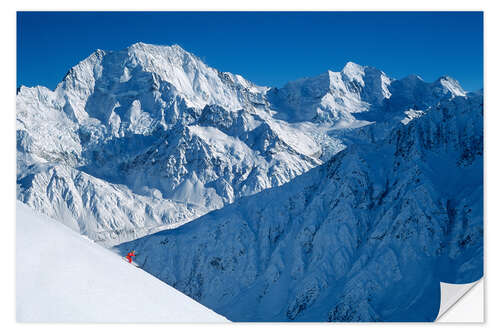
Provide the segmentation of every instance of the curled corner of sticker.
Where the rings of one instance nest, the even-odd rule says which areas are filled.
[[[437,321],[452,307],[466,294],[477,284],[483,279],[481,279],[474,282],[466,284],[453,284],[442,282],[440,282],[440,289],[441,293],[440,308],[436,321]]]

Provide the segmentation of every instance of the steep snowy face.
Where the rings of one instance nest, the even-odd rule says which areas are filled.
[[[249,105],[253,102],[262,102],[262,94],[268,89],[264,87],[258,87],[240,76],[229,73],[222,73],[206,65],[194,55],[185,51],[177,45],[166,47],[138,43],[131,46],[128,52],[132,65],[137,65],[145,71],[158,75],[161,81],[169,82],[181,96],[187,100],[190,107],[201,108],[208,104],[216,104],[230,110],[237,110]]]
[[[418,75],[411,75],[400,80],[395,80],[390,84],[389,89],[391,94],[391,98],[385,102],[385,106],[386,111],[399,112],[405,109],[412,108],[420,110],[429,108],[442,100],[449,100],[458,96],[466,96],[465,92],[457,81],[449,77],[443,77],[432,83],[424,82]]]
[[[18,168],[26,164],[30,164],[36,162],[47,162],[52,161],[58,163],[63,163],[69,165],[77,165],[81,160],[82,148],[78,134],[78,127],[64,111],[65,104],[59,99],[55,93],[44,87],[39,86],[32,88],[21,87],[18,92],[16,102],[17,117],[16,121],[17,151]]]
[[[482,133],[483,129],[482,96],[471,97],[457,97],[434,106],[405,124],[400,122],[382,140],[361,142],[349,146],[326,163],[277,188],[273,188],[239,200],[177,229],[164,231],[117,246],[122,253],[134,248],[143,255],[138,261],[145,270],[234,321],[433,321],[438,313],[440,300],[440,281],[451,283],[468,283],[482,277],[483,222]]]
[[[281,139],[268,123],[262,121],[256,128],[246,132],[224,127],[220,128],[200,125],[182,126],[173,129],[166,137],[165,141],[151,147],[146,153],[139,155],[133,160],[120,166],[124,173],[128,175],[132,187],[145,186],[158,189],[162,194],[178,201],[191,203],[212,209],[219,208],[241,196],[253,194],[267,188],[281,185],[298,175],[321,163],[314,155],[319,149],[313,141],[305,135],[301,146],[296,147]],[[234,136],[226,134],[228,132],[236,132]]]
[[[361,98],[369,103],[373,105],[378,105],[386,99],[390,98],[391,94],[388,87],[393,80],[388,77],[385,73],[373,67],[367,66],[361,66],[352,62],[348,62],[343,69],[342,73],[353,86],[358,86],[359,88]]]
[[[137,238],[166,228],[173,227],[187,222],[208,212],[207,208],[161,198],[159,194],[153,193],[141,195],[133,192],[126,187],[110,183],[73,168],[63,165],[49,166],[45,164],[33,164],[22,173],[18,175],[18,199],[32,207],[37,211],[60,221],[72,229],[96,241],[109,245],[119,244],[124,241]]]
[[[391,81],[384,73],[374,68],[361,66],[349,61],[341,72],[335,72],[329,71],[316,77],[303,79],[289,83],[283,89],[273,89],[269,91],[268,95],[273,107],[282,112],[280,116],[289,121],[313,121],[333,123],[339,127],[348,127],[363,126],[362,122],[357,121],[353,114],[367,111],[379,105],[391,96],[388,87]]]
[[[90,118],[95,118],[116,136],[122,136],[129,132],[141,134],[148,130],[154,129],[154,125],[158,123],[164,126],[174,124],[185,116],[182,109],[201,109],[208,104],[216,104],[232,111],[252,106],[252,103],[263,103],[262,95],[268,88],[256,86],[237,75],[222,73],[206,65],[194,55],[177,46],[159,46],[137,43],[124,50],[111,52],[106,52],[99,50],[70,70],[61,84],[57,87],[56,92],[67,100],[67,112],[80,122]]]

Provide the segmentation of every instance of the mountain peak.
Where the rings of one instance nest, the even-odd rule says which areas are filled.
[[[180,60],[183,61],[187,59],[195,60],[193,59],[200,60],[195,55],[185,50],[180,46],[176,44],[170,45],[159,45],[149,44],[141,42],[137,42],[129,46],[126,50],[129,55],[134,55],[141,58],[147,57],[148,58],[156,58],[169,59],[175,63]]]
[[[185,50],[179,45],[178,44],[166,45],[151,44],[142,42],[137,42],[132,44],[128,47],[125,49],[132,50],[148,50],[157,49],[170,50],[181,51],[186,53],[190,53],[189,52]]]
[[[363,75],[364,77],[366,67],[349,61],[346,64],[342,70],[342,73],[348,77],[349,79],[354,80],[361,82],[362,82]]]
[[[436,80],[436,82],[440,82],[442,83],[447,82],[454,85],[458,86],[460,85],[458,81],[450,76],[445,75],[440,77]]]
[[[467,94],[466,93],[459,83],[458,81],[451,77],[447,76],[441,76],[435,83],[445,88],[446,89],[455,96],[464,96]]]
[[[353,72],[362,72],[365,68],[367,66],[360,65],[351,61],[348,61],[342,70],[342,72],[346,73]]]
[[[152,44],[147,44],[143,42],[139,41],[139,42],[134,43],[129,46],[129,48],[138,48],[143,47],[147,45],[151,45]]]

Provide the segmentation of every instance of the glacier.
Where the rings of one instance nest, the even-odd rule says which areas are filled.
[[[466,92],[455,79],[445,76],[428,83],[415,74],[395,80],[376,68],[348,62],[343,69],[293,81],[281,88],[258,86],[239,75],[216,70],[177,45],[163,46],[138,43],[119,51],[98,50],[71,69],[53,91],[43,87],[20,87],[17,92],[17,199],[104,246],[123,252],[133,248],[143,254],[139,260],[143,269],[232,321],[433,321],[439,311],[439,282],[466,283],[479,279],[483,273],[483,92]]]

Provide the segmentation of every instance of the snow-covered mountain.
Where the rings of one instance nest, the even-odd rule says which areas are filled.
[[[328,139],[324,131],[312,126],[291,124],[273,117],[265,96],[268,88],[256,86],[238,75],[223,73],[207,66],[196,57],[177,46],[157,46],[137,43],[124,50],[112,52],[97,51],[70,70],[54,91],[41,87],[19,87],[17,99],[18,199],[70,226],[93,239],[111,244],[150,233],[160,227],[169,227],[184,223],[213,209],[219,208],[239,197],[256,193],[266,188],[281,185],[322,162],[319,158],[322,154],[321,142],[330,142],[329,151],[338,151],[343,147],[338,139]],[[308,128],[308,133],[302,133],[301,128]]]
[[[133,247],[141,253],[139,260],[145,270],[232,320],[303,321],[434,320],[439,308],[439,281],[454,283],[472,282],[482,276],[482,187],[483,92],[466,93],[456,80],[445,76],[429,84],[416,75],[394,80],[376,68],[349,63],[339,72],[329,71],[316,77],[300,79],[280,88],[260,87],[237,75],[218,71],[178,46],[158,46],[138,43],[119,51],[97,51],[71,69],[54,91],[41,87],[19,87],[17,97],[17,198],[38,211],[56,219],[89,238],[124,252]]]
[[[199,58],[177,46],[158,46],[138,43],[119,51],[97,51],[71,69],[54,91],[41,87],[19,87],[17,95],[17,199],[98,241],[110,246],[166,228],[176,227],[237,200],[283,184],[323,163],[352,143],[370,141],[384,137],[395,125],[420,116],[432,106],[466,94],[455,80],[444,77],[433,83],[426,83],[416,76],[395,81],[376,68],[349,63],[339,72],[328,71],[320,76],[291,82],[281,89],[258,86],[238,75],[221,72],[204,64]]]
[[[234,203],[173,230],[163,231],[116,247],[123,253],[133,248],[144,255],[138,260],[145,270],[233,321],[433,321],[438,314],[440,301],[440,281],[451,283],[467,283],[479,279],[483,273],[483,175],[482,171],[483,107],[481,94],[467,95],[438,81],[413,94],[418,97],[411,105],[422,110],[402,112],[390,131],[387,124],[380,124],[386,136],[379,139],[377,123],[358,129],[352,136],[359,138],[324,164],[295,178],[283,186],[268,189],[249,197],[241,198]],[[435,98],[434,89],[440,82],[450,96],[427,108],[425,99]],[[400,96],[399,85],[424,87],[419,79],[412,78],[390,86],[391,96]],[[387,105],[402,105],[401,98],[394,102]]]
[[[54,220],[41,215],[22,203],[16,202],[16,317],[19,322],[89,322],[98,323],[202,322],[227,322],[226,319],[203,306],[152,276],[128,263],[117,255],[88,240]]]
[[[392,80],[383,72],[372,67],[361,66],[349,61],[340,73],[329,71],[316,77],[302,79],[289,83],[281,89],[271,89],[268,96],[274,107],[281,112],[280,116],[289,121],[309,121],[334,123],[336,127],[347,127],[362,126],[363,122],[357,121],[354,114],[370,110],[378,106],[391,96],[389,88]]]

